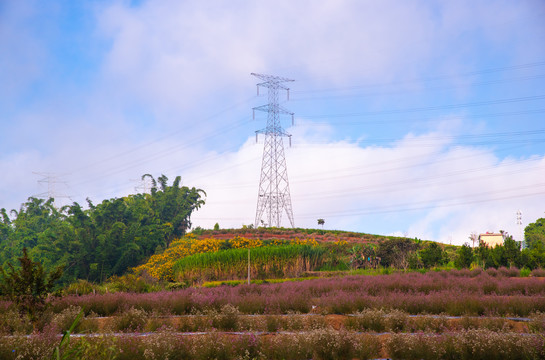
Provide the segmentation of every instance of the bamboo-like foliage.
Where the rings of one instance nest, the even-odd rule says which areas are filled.
[[[320,246],[300,245],[285,245],[281,246],[269,246],[251,249],[250,258],[250,269],[252,278],[274,278],[286,276],[297,276],[302,272],[315,270],[324,264],[326,260],[326,250]],[[230,249],[216,252],[200,253],[185,257],[177,261],[174,267],[175,277],[179,280],[197,279],[202,280],[222,280],[243,278],[247,276],[248,262],[248,249]]]

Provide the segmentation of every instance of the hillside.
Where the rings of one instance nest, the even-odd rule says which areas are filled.
[[[282,239],[286,240],[298,238],[312,238],[319,242],[335,242],[344,241],[353,244],[377,244],[381,241],[398,238],[393,236],[387,236],[337,230],[310,229],[300,228],[258,228],[256,229],[244,227],[239,229],[231,229],[209,230],[197,229],[192,232],[199,238],[204,238],[229,239],[235,236],[239,236],[251,239]]]
[[[297,278],[307,275],[320,276],[360,269],[375,269],[386,267],[401,269],[429,267],[447,264],[454,255],[451,247],[447,249],[435,243],[424,242],[420,240],[332,230],[265,228],[253,229],[244,227],[240,229],[226,229],[206,230],[197,228],[193,232],[173,241],[167,249],[154,255],[145,263],[135,268],[134,272],[139,276],[150,276],[158,280],[195,285],[208,281],[247,279],[249,270],[251,279],[268,279]]]

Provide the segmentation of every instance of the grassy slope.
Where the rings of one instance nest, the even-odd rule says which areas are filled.
[[[221,239],[229,239],[235,236],[241,236],[247,238],[272,239],[278,239],[313,238],[319,242],[325,242],[346,241],[350,243],[375,244],[382,240],[393,239],[397,237],[353,232],[337,230],[309,229],[297,228],[261,228],[255,229],[244,228],[240,229],[200,230],[192,232],[200,238],[204,238],[209,237]]]

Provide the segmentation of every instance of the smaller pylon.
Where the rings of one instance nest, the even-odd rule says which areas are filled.
[[[517,210],[516,215],[516,223],[518,227],[519,236],[519,240],[522,245],[524,245],[524,237],[522,227],[522,214],[521,210]]]
[[[36,175],[42,176],[42,179],[38,180],[38,184],[47,184],[47,191],[39,194],[34,195],[34,197],[47,199],[52,198],[56,207],[58,207],[58,199],[67,199],[72,200],[70,196],[63,194],[58,192],[57,185],[62,183],[66,187],[68,186],[67,182],[59,180],[60,175],[55,173],[45,172],[32,172]]]

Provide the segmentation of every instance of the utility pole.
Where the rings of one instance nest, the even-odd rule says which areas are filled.
[[[521,210],[517,210],[516,215],[516,223],[518,227],[519,233],[519,240],[522,246],[524,245],[524,240],[522,228],[522,214]]]
[[[250,279],[250,248],[248,248],[248,277],[247,282],[249,286],[251,282]]]
[[[265,139],[258,195],[255,223],[256,229],[262,221],[264,216],[268,226],[280,227],[283,213],[285,211],[291,226],[294,227],[294,223],[285,156],[284,152],[283,137],[288,137],[291,146],[291,135],[285,132],[280,123],[280,115],[291,115],[293,125],[293,113],[280,106],[278,99],[280,89],[287,91],[287,97],[289,101],[289,88],[283,84],[294,80],[276,76],[250,73],[264,82],[257,83],[257,92],[259,96],[259,86],[268,88],[268,104],[253,108],[253,114],[255,119],[255,110],[268,112],[267,125],[265,129],[256,131],[256,142],[259,133],[265,134]]]

